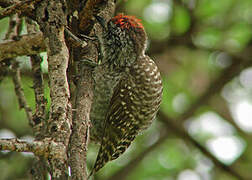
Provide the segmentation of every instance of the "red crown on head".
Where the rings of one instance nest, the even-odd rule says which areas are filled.
[[[121,14],[118,15],[112,18],[112,20],[115,24],[120,26],[123,29],[137,28],[142,29],[144,28],[142,24],[141,25],[141,20],[136,18],[135,16],[128,16]]]

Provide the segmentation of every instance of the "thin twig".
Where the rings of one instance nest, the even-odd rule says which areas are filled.
[[[19,64],[18,62],[13,62],[12,65],[12,78],[15,89],[15,92],[18,99],[20,109],[24,109],[26,113],[26,115],[30,125],[34,124],[33,123],[32,118],[32,110],[28,105],[27,101],[25,97],[24,92],[22,87],[21,78]],[[10,18],[10,25],[7,33],[6,34],[6,38],[8,38],[12,39],[20,34],[20,29],[21,19],[16,15]],[[13,24],[15,25],[11,25],[11,24]]]
[[[24,109],[30,125],[32,126],[33,125],[32,116],[32,109],[29,107],[26,99],[24,93],[21,83],[20,69],[19,66],[18,62],[14,62],[12,65],[12,75],[13,83],[15,87],[15,92],[18,99],[20,109]]]

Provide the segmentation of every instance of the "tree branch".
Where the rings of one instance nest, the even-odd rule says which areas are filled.
[[[47,158],[57,158],[62,159],[60,158],[64,157],[64,151],[65,147],[64,144],[57,142],[57,143],[48,138],[49,139],[45,139],[42,141],[34,141],[30,142],[14,138],[12,139],[0,139],[0,150],[7,150],[19,152],[32,152],[37,156],[41,156]]]
[[[207,103],[213,111],[214,111],[219,115],[225,120],[229,123],[236,129],[238,134],[243,138],[245,139],[249,139],[252,138],[251,134],[249,134],[243,131],[239,126],[234,120],[234,119],[231,114],[229,109],[228,104],[220,95],[216,95],[218,96],[215,96]]]
[[[94,19],[94,15],[98,15],[106,6],[108,7],[112,6],[113,9],[114,7],[114,1],[110,0],[87,0],[87,1],[84,8],[82,10],[79,15],[80,21],[79,27],[85,34],[89,34],[92,29],[95,22]],[[108,17],[109,17],[112,15],[109,13],[107,13]]]
[[[86,168],[87,170],[86,161],[86,155],[88,143],[89,128],[90,124],[89,117],[93,96],[93,84],[92,71],[93,71],[90,67],[86,67],[86,65],[80,62],[77,69],[79,78],[78,79],[76,86],[75,110],[73,118],[72,132],[69,145],[69,154],[70,152],[69,161],[71,169],[71,173],[72,179],[83,179],[83,180],[87,179],[87,175]],[[112,14],[115,6],[112,0],[108,0],[110,1],[105,2],[104,6],[98,8],[101,10],[103,14],[113,15]],[[85,56],[85,58],[90,59],[97,59],[97,49],[94,44],[89,46],[88,52]],[[91,0],[93,4],[99,5],[100,1],[93,1]],[[89,27],[93,28],[93,25],[89,25]],[[74,60],[78,62],[75,58]]]
[[[48,0],[44,0],[36,10],[36,18],[41,30],[43,33],[44,41],[46,46],[48,57],[48,69],[50,92],[51,104],[48,122],[48,133],[52,138],[56,142],[61,142],[64,146],[61,151],[64,155],[63,158],[53,157],[50,159],[48,159],[50,165],[49,169],[52,179],[68,179],[69,176],[68,171],[67,152],[66,150],[68,145],[71,132],[72,114],[72,110],[70,100],[70,95],[66,72],[68,66],[69,54],[67,47],[65,43],[64,34],[64,28],[66,24],[66,5],[64,1],[58,0],[52,1]]]
[[[19,36],[14,40],[7,40],[2,43],[0,43],[0,61],[1,61],[8,58],[14,58],[20,56],[27,56],[36,55],[42,52],[46,52],[45,42],[44,44],[43,36],[41,32],[33,32],[35,33],[31,33],[24,35]],[[66,31],[66,36],[67,40],[71,42],[74,46],[78,46],[83,48],[87,45],[85,41],[79,42],[79,40],[73,39],[73,35],[68,34],[72,32]]]
[[[75,104],[76,108],[73,119],[72,132],[70,139],[70,143],[69,152],[70,153],[69,160],[70,165],[71,169],[72,178],[75,179],[83,179],[83,180],[87,179],[87,175],[86,168],[87,170],[86,161],[86,156],[89,134],[89,116],[93,95],[92,87],[93,83],[92,78],[92,69],[84,68],[84,66],[81,70],[77,88]]]
[[[0,3],[0,7],[6,8],[7,7],[20,2],[19,0],[1,0]]]
[[[229,67],[225,69],[217,79],[213,81],[205,93],[198,98],[196,102],[192,104],[186,112],[185,112],[176,120],[174,121],[183,122],[193,115],[198,108],[202,105],[206,103],[213,95],[217,93],[230,81],[235,77],[246,67],[248,67],[252,65],[252,61],[232,56],[233,63]]]
[[[38,33],[20,36],[18,36],[18,39],[14,40],[9,40],[2,43],[0,43],[0,61],[9,58],[14,58],[18,56],[31,55],[35,55],[45,51],[46,49],[43,39],[42,33],[40,32]]]
[[[161,111],[159,111],[158,116],[160,120],[164,123],[169,131],[171,130],[172,131],[180,137],[185,140],[189,142],[196,147],[207,157],[212,160],[215,165],[224,171],[240,180],[243,180],[247,178],[245,178],[234,169],[224,164],[220,161],[213,155],[203,146],[199,143],[193,138],[189,135],[187,131],[182,127],[177,125],[173,120],[169,118]]]
[[[17,14],[21,14],[25,12],[31,11],[34,7],[33,6],[34,4],[39,2],[42,0],[26,0],[22,1],[16,1],[16,3],[0,11],[0,19],[4,18],[5,17],[10,16],[17,13]],[[8,4],[6,3],[5,3],[6,5]]]

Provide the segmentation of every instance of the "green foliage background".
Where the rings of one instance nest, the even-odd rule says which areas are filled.
[[[149,38],[147,54],[155,60],[162,73],[164,90],[161,110],[169,117],[176,119],[192,105],[208,88],[232,62],[232,54],[239,54],[245,49],[251,46],[252,30],[252,0],[183,0],[179,1],[175,0],[120,0],[117,6],[117,12],[133,15],[141,19]],[[127,180],[170,180],[174,179],[183,180],[213,179],[230,180],[235,179],[230,174],[223,172],[193,146],[181,137],[176,136],[171,132],[165,132],[169,135],[165,141],[143,158],[139,165],[128,176]],[[241,82],[239,76],[228,83],[222,91],[214,95],[207,104],[202,104],[193,116],[184,124],[177,122],[181,127],[185,127],[192,136],[207,147],[208,142],[221,136],[210,131],[190,126],[188,121],[199,123],[199,117],[210,112],[220,119],[220,126],[224,128],[223,122],[231,126],[232,131],[223,132],[223,136],[227,136],[237,138],[241,144],[239,153],[229,162],[223,162],[234,167],[242,174],[250,176],[252,167],[252,160],[251,131],[245,130],[237,124],[234,128],[235,118],[231,112],[233,104],[238,103],[242,98],[251,103],[252,76],[247,85]],[[0,137],[9,136],[8,132],[19,138],[32,136],[24,110],[19,110],[18,104],[11,77],[7,77],[0,83]],[[105,179],[123,168],[133,159],[140,155],[145,150],[153,145],[162,135],[166,130],[161,122],[157,120],[150,129],[138,137],[129,150],[120,158],[110,163],[96,175],[96,179]],[[0,152],[0,166],[1,172],[0,179],[27,179],[32,156],[19,153]],[[24,92],[30,106],[34,109],[34,97],[28,57],[18,57],[19,61],[22,62],[22,80]],[[97,146],[92,144],[89,148],[88,163],[92,166],[97,152]],[[0,21],[0,36],[2,41],[8,26],[8,17]],[[46,65],[46,57],[43,53],[44,59],[43,67],[46,78],[47,74]],[[49,89],[46,82],[46,96],[49,101]],[[154,9],[158,6],[163,8],[167,8],[164,12],[160,9]],[[235,95],[225,98],[227,92]],[[239,90],[244,95],[236,94]],[[243,68],[250,71],[249,67]]]

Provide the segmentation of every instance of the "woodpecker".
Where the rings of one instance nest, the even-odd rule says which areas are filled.
[[[162,83],[160,73],[157,66],[152,59],[145,54],[147,39],[146,33],[142,24],[136,17],[119,14],[111,19],[106,23],[98,19],[103,28],[102,33],[97,35],[100,43],[101,57],[101,63],[94,68],[94,96],[90,114],[90,119],[92,124],[91,131],[91,140],[101,143],[94,167],[91,171],[90,176],[103,167],[106,163],[119,157],[130,145],[137,135],[150,126],[155,117],[160,105],[162,96]]]

